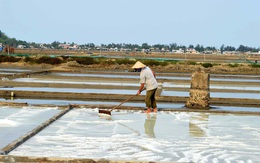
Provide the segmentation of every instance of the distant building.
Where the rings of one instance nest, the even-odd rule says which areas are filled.
[[[235,51],[224,51],[223,54],[228,55],[239,54],[239,52]]]
[[[63,49],[69,49],[70,45],[68,44],[59,44],[59,48],[60,47]]]
[[[133,51],[131,49],[123,48],[121,48],[120,51],[123,52],[128,52]]]
[[[45,47],[44,44],[40,44],[40,48],[43,49],[47,49],[46,45]]]
[[[186,53],[193,53],[193,54],[198,52],[193,48],[187,48],[186,51]]]
[[[24,49],[26,47],[23,45],[18,45],[17,48],[20,49]]]
[[[79,49],[79,46],[76,44],[72,45],[74,46],[69,46],[69,50],[75,50]]]
[[[118,51],[118,48],[116,46],[115,48],[111,47],[111,48],[106,50],[111,51]],[[102,48],[103,52],[104,50],[103,49],[105,48]],[[121,49],[122,49],[122,48],[121,47]]]
[[[205,54],[213,54],[213,51],[211,50],[206,50],[202,52]]]
[[[69,44],[59,44],[58,46],[63,49],[71,50],[75,50],[79,49],[79,46],[76,44],[71,45]]]
[[[165,52],[166,51],[165,48],[161,48],[161,52]]]
[[[258,55],[256,56],[260,55],[260,51],[256,52],[245,53],[247,54],[254,55]]]
[[[150,51],[150,49],[142,49],[141,52],[146,53],[148,54]]]
[[[184,50],[180,48],[179,50],[174,50],[173,48],[172,53],[184,53]]]

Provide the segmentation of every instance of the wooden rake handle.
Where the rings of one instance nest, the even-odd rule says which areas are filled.
[[[133,98],[139,94],[136,94],[132,96],[122,102],[121,103],[110,110],[111,111],[115,109],[123,104]]]

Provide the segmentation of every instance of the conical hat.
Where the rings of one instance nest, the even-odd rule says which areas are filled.
[[[147,66],[145,65],[139,61],[138,60],[132,68],[134,69],[143,68]]]

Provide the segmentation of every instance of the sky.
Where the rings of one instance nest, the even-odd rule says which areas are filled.
[[[159,44],[169,44],[174,43],[187,46],[199,44],[205,46],[213,46],[220,49],[221,45],[238,47],[239,45],[260,48],[260,0],[72,0],[0,0],[0,30],[10,37],[29,42],[44,43],[51,43],[55,41],[82,44],[93,43],[97,45],[115,43],[126,43],[142,45],[144,42],[150,45]]]

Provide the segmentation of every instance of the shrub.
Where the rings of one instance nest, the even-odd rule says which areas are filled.
[[[236,63],[234,64],[228,64],[229,67],[238,67],[240,65]]]
[[[76,58],[72,57],[74,58],[69,58],[68,61],[76,61],[80,64],[87,65],[95,64],[95,59],[90,57],[78,58]]]
[[[252,64],[251,67],[256,68],[260,68],[260,64],[254,63],[256,64]]]
[[[187,61],[187,64],[190,65],[195,65],[198,64],[194,61]]]
[[[167,61],[163,61],[165,62],[159,62],[159,65],[164,66],[166,66],[170,63]]]
[[[115,60],[107,59],[103,60],[100,60],[100,63],[104,65],[114,65],[116,63]]]
[[[123,64],[133,64],[137,61],[126,59],[128,58],[119,58],[115,60],[116,63],[120,65]]]
[[[202,63],[202,66],[205,68],[213,67],[214,66],[210,63]]]
[[[69,56],[60,56],[64,59],[62,60],[66,60],[70,58]]]
[[[36,63],[36,59],[30,57],[26,57],[22,60],[24,60],[24,62],[35,63]]]
[[[62,63],[60,62],[62,61],[58,58],[54,58],[43,56],[44,57],[40,57],[38,60],[37,58],[35,62],[39,64],[43,64],[42,63],[54,65]]]
[[[163,66],[167,65],[167,62],[163,62],[154,60],[144,60],[140,62],[142,62],[142,63],[148,66],[156,66],[160,65]]]
[[[170,60],[166,62],[168,63],[166,64],[176,64],[181,62],[177,60]]]
[[[181,61],[177,63],[180,65],[183,65],[187,63],[183,61]]]
[[[19,58],[11,56],[0,56],[0,62],[18,62],[22,59],[20,58]]]

